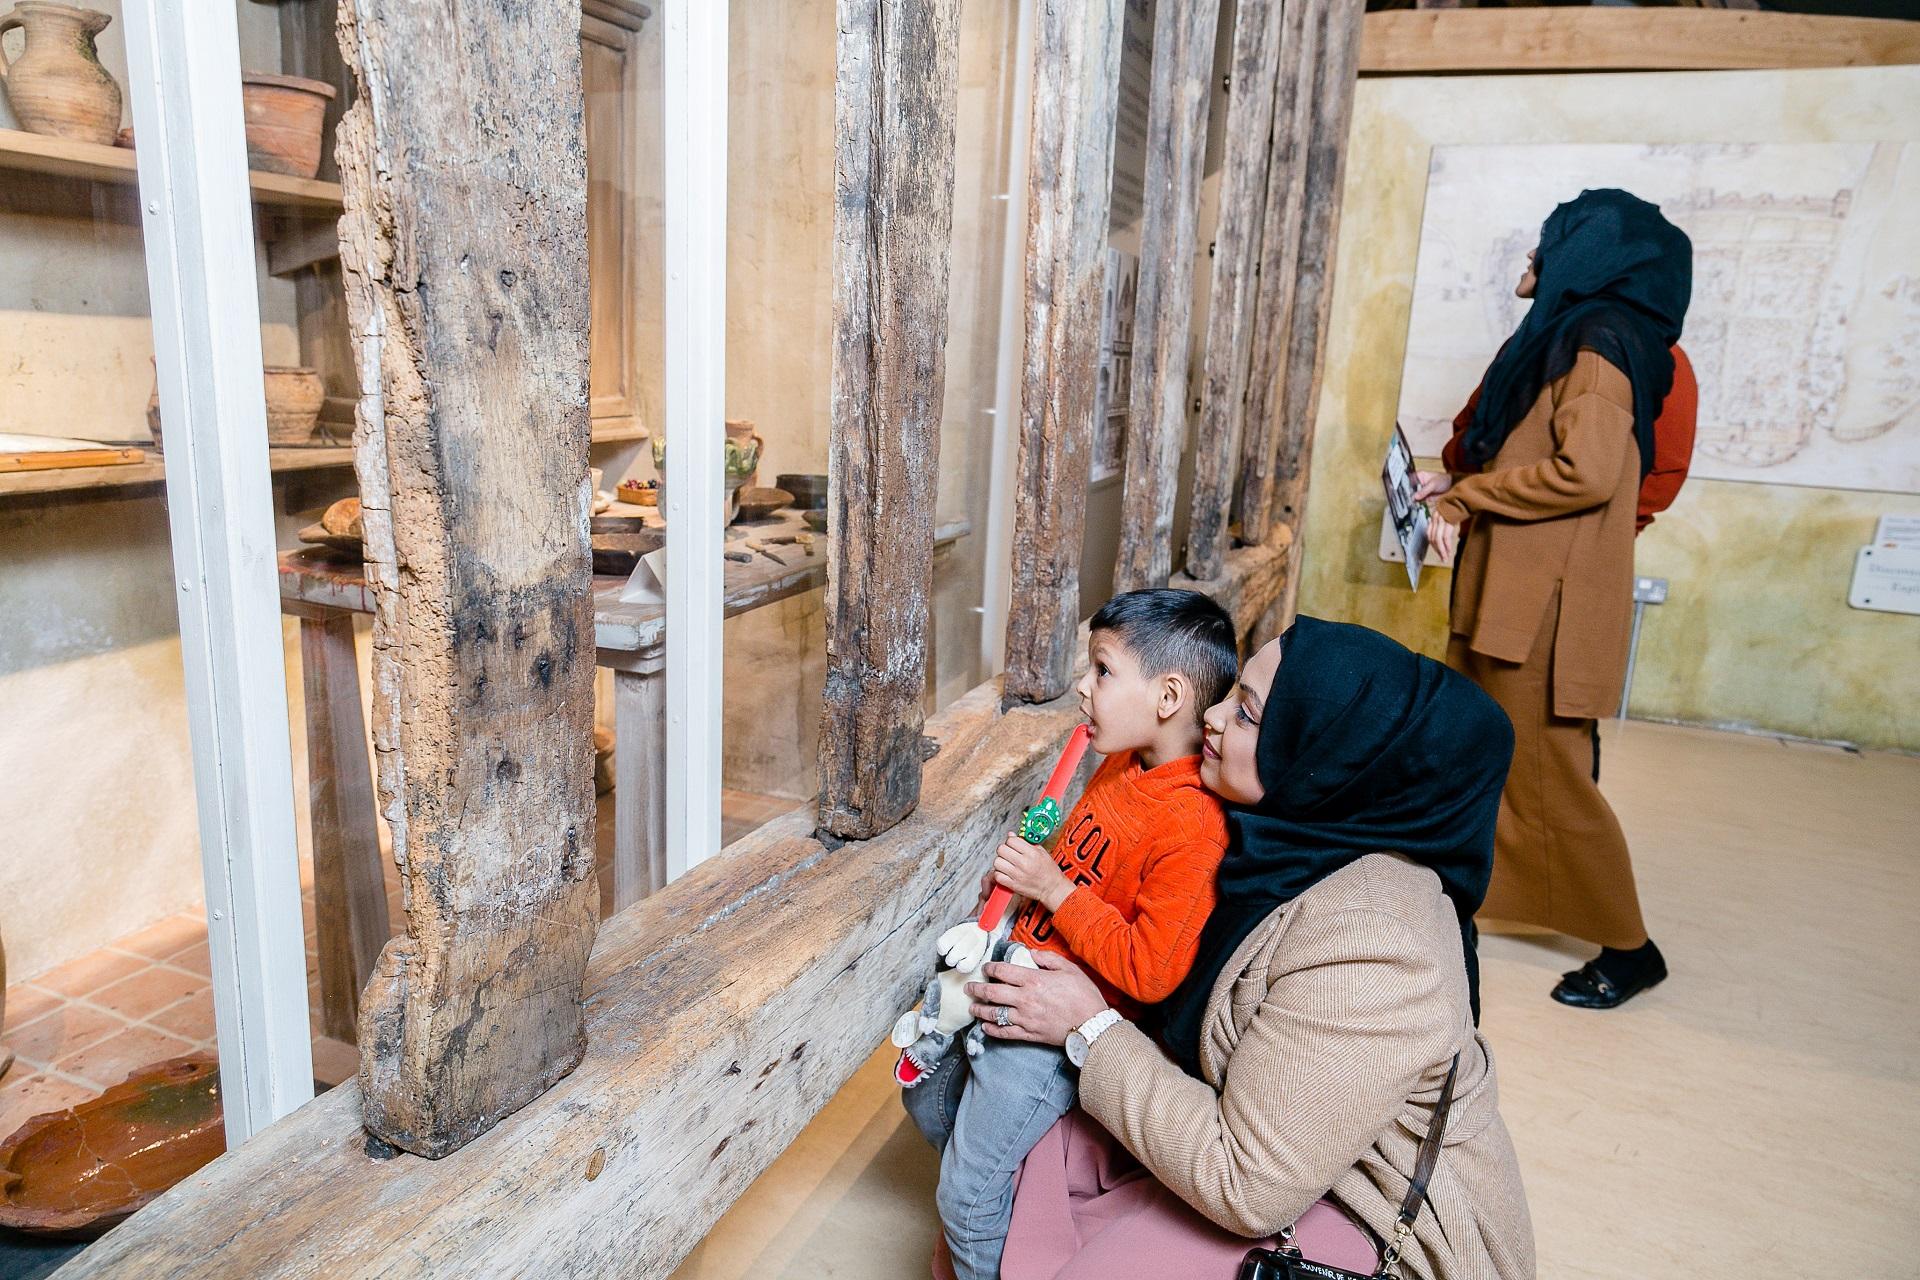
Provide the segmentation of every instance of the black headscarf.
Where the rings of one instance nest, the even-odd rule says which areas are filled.
[[[1539,280],[1530,310],[1487,370],[1477,410],[1464,436],[1465,459],[1483,467],[1495,456],[1516,424],[1529,412],[1544,388],[1570,371],[1580,350],[1589,348],[1626,373],[1632,387],[1635,436],[1640,448],[1642,477],[1651,469],[1654,455],[1654,426],[1673,379],[1672,347],[1680,336],[1691,293],[1692,248],[1689,238],[1652,204],[1621,190],[1598,188],[1558,206],[1542,226],[1535,266]]]
[[[1266,793],[1252,808],[1229,807],[1229,848],[1219,870],[1219,901],[1203,932],[1194,969],[1152,1019],[1170,1051],[1186,1070],[1198,1075],[1198,1048],[1208,1002],[1227,961],[1263,919],[1313,885],[1370,852],[1393,851],[1435,871],[1458,914],[1474,1016],[1478,1015],[1478,974],[1473,916],[1485,896],[1492,869],[1495,820],[1513,749],[1512,725],[1497,704],[1467,678],[1367,628],[1301,616],[1281,638],[1281,665],[1264,702],[1257,742],[1257,768]]]

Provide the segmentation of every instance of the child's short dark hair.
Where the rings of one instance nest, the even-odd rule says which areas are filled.
[[[1196,718],[1227,695],[1237,678],[1239,664],[1233,620],[1216,601],[1198,592],[1163,588],[1131,591],[1114,596],[1097,611],[1090,622],[1090,632],[1110,632],[1123,643],[1150,675],[1182,673],[1194,683]]]

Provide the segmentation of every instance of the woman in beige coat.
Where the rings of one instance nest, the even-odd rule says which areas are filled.
[[[1401,1273],[1413,1280],[1513,1280],[1535,1274],[1531,1227],[1514,1152],[1498,1112],[1496,1078],[1487,1043],[1476,1033],[1471,919],[1490,874],[1494,817],[1513,735],[1496,706],[1463,678],[1367,629],[1305,618],[1250,660],[1234,693],[1208,712],[1203,778],[1228,801],[1232,843],[1220,873],[1220,906],[1206,927],[1194,973],[1146,1028],[1121,1019],[1071,962],[1043,956],[1039,972],[996,964],[972,991],[988,1034],[1062,1045],[1081,1063],[1080,1107],[1027,1159],[1002,1269],[1005,1280],[1131,1275],[1231,1278],[1250,1242],[1292,1231],[1307,1257],[1371,1274],[1394,1227],[1451,1066],[1454,1096],[1428,1193],[1402,1249]],[[1109,1133],[1135,1166],[1097,1149]]]

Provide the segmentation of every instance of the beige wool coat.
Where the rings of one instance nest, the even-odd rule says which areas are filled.
[[[1123,1022],[1096,1039],[1080,1076],[1080,1103],[1168,1187],[1215,1223],[1249,1239],[1276,1233],[1327,1192],[1384,1240],[1389,1237],[1451,1059],[1461,1054],[1454,1102],[1428,1196],[1401,1267],[1418,1280],[1520,1280],[1536,1274],[1533,1234],[1515,1153],[1498,1111],[1496,1076],[1488,1048],[1471,1021],[1457,917],[1433,872],[1384,852],[1361,858],[1275,911],[1239,948],[1222,973],[1207,1010],[1199,1060],[1205,1080],[1186,1075],[1139,1027]]]

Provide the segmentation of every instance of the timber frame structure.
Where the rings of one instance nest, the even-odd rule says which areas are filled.
[[[932,520],[952,190],[957,0],[839,0],[832,471],[836,482],[820,808],[777,819],[594,929],[590,767],[584,692],[592,655],[579,604],[585,576],[585,265],[576,0],[425,12],[396,0],[342,5],[342,50],[364,88],[341,142],[348,214],[342,225],[363,374],[358,452],[375,567],[382,804],[406,840],[407,935],[387,945],[362,1011],[362,1076],[299,1109],[173,1189],[70,1264],[62,1276],[666,1275],[873,1051],[924,980],[931,936],[971,902],[979,866],[950,851],[986,847],[1037,789],[1079,713],[1065,692],[1079,655],[1078,561],[1096,353],[1091,344],[1112,157],[1122,0],[1057,0],[1042,7],[1035,44],[1017,547],[1036,572],[1009,619],[1008,671],[929,717],[922,712]],[[1162,0],[1155,46],[1145,262],[1156,262],[1129,424],[1124,584],[1185,586],[1215,595],[1254,641],[1274,633],[1290,611],[1362,6],[1348,0],[1240,0],[1199,425],[1190,571],[1175,574],[1171,504],[1187,428],[1185,367],[1202,149],[1218,0]],[[502,517],[474,514],[506,473],[532,477],[531,495]],[[517,97],[476,115],[446,108],[511,79]],[[449,209],[490,234],[450,237]]]

